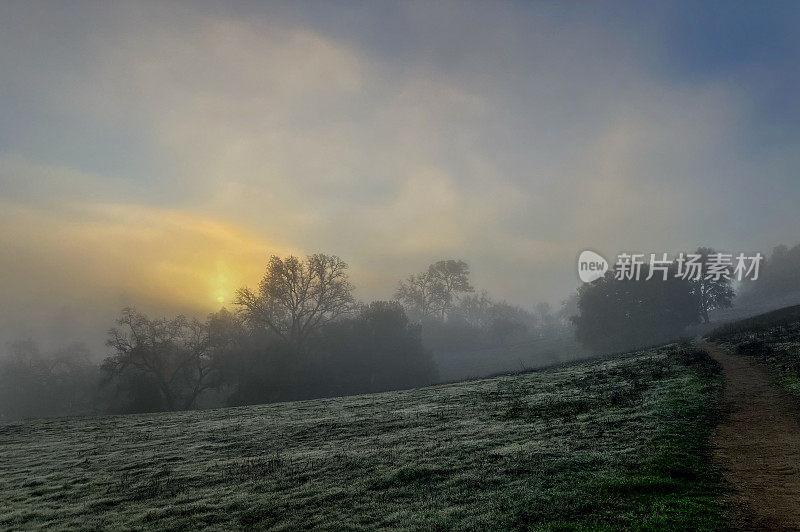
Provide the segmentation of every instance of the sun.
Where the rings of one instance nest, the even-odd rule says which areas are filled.
[[[216,260],[216,274],[213,281],[215,301],[219,304],[224,304],[230,292],[229,293],[230,284],[229,286],[230,269],[228,264],[223,260]]]

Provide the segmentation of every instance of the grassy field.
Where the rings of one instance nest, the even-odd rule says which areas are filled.
[[[718,502],[719,474],[708,465],[706,442],[721,381],[716,364],[690,347],[673,346],[518,375],[397,392],[343,398],[194,412],[28,421],[0,427],[0,529],[48,527],[67,528],[163,529],[298,528],[372,529],[382,527],[415,529],[480,528],[579,529],[586,528],[725,528],[725,509]]]
[[[800,401],[800,306],[793,306],[757,316],[721,327],[711,333],[710,338],[731,352],[754,357],[768,366],[779,383]]]

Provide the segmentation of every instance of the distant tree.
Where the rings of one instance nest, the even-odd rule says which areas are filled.
[[[414,317],[423,318],[431,316],[436,316],[442,320],[446,320],[459,296],[475,291],[469,281],[469,266],[462,260],[442,260],[430,265],[426,272],[410,276],[406,281],[400,281],[395,297]]]
[[[40,351],[37,345],[31,340],[23,340],[7,344],[4,355],[0,360],[0,419],[7,420],[18,419],[28,417],[38,417],[47,415],[50,406],[48,401],[50,397],[49,382],[49,364]]]
[[[247,350],[252,350],[253,346],[240,315],[223,308],[217,312],[210,314],[206,323],[210,346],[209,355],[213,360],[215,372],[215,383],[219,385],[226,385],[236,382],[237,378],[235,374],[239,360]]]
[[[99,382],[100,374],[98,365],[90,360],[90,352],[85,346],[79,343],[74,343],[57,349],[50,356],[49,373],[51,380],[50,387],[50,393],[58,403],[62,412],[68,415],[73,414],[85,414],[94,411],[97,407],[93,403],[96,398],[96,387]]]
[[[558,316],[552,313],[552,306],[547,302],[541,302],[536,304],[535,309],[536,315],[538,319],[540,334],[547,336],[558,333],[559,325],[559,320]]]
[[[455,301],[460,295],[473,292],[474,288],[470,285],[469,278],[470,271],[467,263],[461,260],[441,260],[431,265],[428,270],[428,274],[431,278],[433,282],[435,298],[434,300],[441,318],[444,320],[452,308]]]
[[[99,376],[95,365],[90,362],[88,352],[85,347],[75,344],[59,349],[52,353],[42,353],[33,341],[27,340],[9,344],[4,354],[0,354],[0,419],[8,420],[32,417],[62,416],[91,413]]]
[[[545,317],[551,314],[552,308],[549,302],[538,302],[535,306],[536,313],[541,317]]]
[[[284,259],[273,255],[268,264],[266,274],[260,282],[256,292],[244,287],[237,292],[236,303],[241,306],[243,315],[250,326],[267,328],[298,352],[304,352],[309,337],[325,325],[345,315],[354,308],[353,287],[349,281],[347,273],[347,264],[338,257],[316,253],[302,260],[292,255]]]
[[[493,341],[502,345],[506,344],[508,340],[516,336],[523,334],[533,327],[535,317],[529,312],[519,307],[511,305],[503,301],[498,303],[493,304],[489,311],[491,317],[488,328],[488,332],[490,337]]]
[[[135,369],[128,369],[124,372],[112,373],[108,367],[104,367],[105,377],[100,385],[101,402],[106,413],[115,414],[122,414],[155,412],[168,410],[156,380],[150,375]]]
[[[781,261],[786,259],[790,255],[790,251],[787,245],[783,244],[774,247],[770,259],[774,261]],[[797,250],[797,246],[791,251],[796,252]]]
[[[397,302],[376,301],[362,308],[357,316],[325,327],[321,350],[332,365],[328,374],[334,376],[341,393],[359,393],[404,388],[431,384],[436,379],[436,367],[431,354],[422,344],[420,326],[411,324],[402,306]]]
[[[174,318],[151,319],[131,308],[125,308],[118,322],[118,326],[110,329],[107,343],[114,353],[103,362],[103,369],[112,377],[122,375],[132,371],[150,378],[161,395],[164,406],[169,410],[190,409],[200,393],[218,383],[214,353],[222,346],[216,342],[207,323],[202,323],[197,320],[190,321],[180,315]]]
[[[327,380],[319,378],[319,357],[298,357],[295,349],[275,335],[264,329],[248,329],[242,335],[239,340],[226,355],[221,365],[224,385],[229,386],[231,392],[227,400],[230,405],[258,404],[278,401],[299,400],[328,395],[330,375],[326,375]]]
[[[561,302],[561,306],[556,315],[556,323],[561,330],[567,330],[572,331],[574,326],[573,317],[579,315],[578,300],[578,293],[573,293]]]
[[[709,323],[709,312],[717,309],[730,308],[735,294],[730,275],[717,278],[709,277],[704,271],[703,274],[698,280],[691,281],[697,299],[699,315],[704,323]],[[709,256],[716,255],[716,251],[707,247],[701,247],[697,249],[696,253],[702,257],[700,261],[703,265],[707,263]]]
[[[776,246],[769,257],[761,264],[758,280],[749,279],[742,283],[737,300],[742,305],[754,304],[762,306],[769,305],[786,305],[800,301],[800,243],[791,248],[785,245]]]
[[[604,277],[583,285],[578,289],[578,304],[579,314],[573,317],[578,340],[591,348],[607,351],[629,349],[672,339],[680,335],[687,326],[698,322],[699,312],[693,284],[671,274],[665,281],[657,276],[646,281],[646,271],[641,280],[617,280],[612,272],[608,272]]]
[[[207,331],[209,346],[215,357],[221,356],[235,344],[240,341],[245,332],[244,323],[238,314],[229,311],[224,307],[218,311],[209,315],[204,326]]]
[[[456,315],[465,321],[468,325],[478,328],[486,328],[490,325],[492,317],[491,312],[492,307],[495,303],[483,289],[480,293],[469,295],[464,295],[459,301],[455,311]]]
[[[437,309],[436,300],[437,296],[433,280],[427,271],[419,274],[410,276],[404,281],[400,282],[396,291],[395,297],[405,308],[412,317],[418,320],[422,320],[435,314]]]

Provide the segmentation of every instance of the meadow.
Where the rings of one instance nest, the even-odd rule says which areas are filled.
[[[599,528],[725,528],[727,510],[719,501],[721,478],[708,459],[707,439],[715,418],[714,406],[723,383],[716,363],[691,345],[674,345],[519,374],[396,392],[236,408],[156,414],[31,420],[0,427],[0,528],[119,529],[287,529],[307,528],[364,530],[379,528],[417,529],[520,528],[545,530]]]

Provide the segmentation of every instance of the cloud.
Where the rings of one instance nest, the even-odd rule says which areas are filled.
[[[793,203],[799,191],[790,173],[797,163],[796,139],[758,154],[747,150],[757,93],[742,83],[743,75],[674,79],[660,70],[665,43],[653,18],[634,25],[610,16],[591,17],[559,7],[472,6],[459,11],[416,3],[397,10],[389,25],[383,10],[344,10],[335,18],[298,7],[253,8],[251,16],[181,4],[111,6],[89,12],[42,11],[34,19],[36,28],[52,28],[41,45],[24,21],[3,34],[0,60],[17,74],[4,79],[44,133],[65,122],[62,137],[86,130],[138,139],[153,151],[147,165],[128,167],[124,178],[108,163],[100,173],[76,154],[68,161],[48,145],[9,145],[1,159],[3,242],[15,251],[0,258],[7,267],[3,288],[19,304],[33,310],[49,292],[72,304],[101,301],[105,310],[125,304],[206,311],[231,284],[255,281],[269,252],[332,252],[349,261],[360,298],[389,298],[398,280],[443,257],[463,258],[471,263],[475,284],[513,302],[558,301],[577,285],[573,261],[587,246],[610,256],[621,250],[657,252],[706,244],[744,247],[764,238],[784,238],[800,220]],[[767,176],[781,187],[762,187],[753,176]],[[755,206],[763,207],[761,215],[741,217]],[[49,273],[54,263],[64,274]]]
[[[132,44],[105,49],[94,76],[78,89],[76,98],[102,118],[125,121],[145,129],[171,159],[165,185],[190,208],[232,221],[257,233],[267,232],[283,241],[293,241],[308,252],[322,250],[342,254],[356,262],[389,250],[391,256],[433,256],[442,252],[457,253],[465,236],[462,222],[476,215],[464,212],[466,198],[450,169],[447,152],[475,142],[473,131],[487,112],[485,100],[434,76],[411,76],[405,80],[363,54],[305,29],[281,28],[239,21],[205,19],[175,26],[151,26]],[[93,95],[93,87],[102,87],[101,94]],[[375,286],[365,292],[375,294]]]
[[[230,305],[235,289],[257,281],[270,254],[296,253],[295,249],[276,240],[267,240],[233,224],[185,211],[132,204],[109,203],[91,200],[97,177],[60,168],[26,164],[16,159],[12,164],[0,164],[0,178],[7,182],[12,181],[6,172],[13,167],[15,181],[23,183],[38,177],[38,185],[47,183],[43,176],[51,178],[55,190],[69,180],[70,193],[57,200],[50,198],[32,201],[20,192],[16,202],[5,199],[0,202],[0,296],[4,303],[0,318],[0,337],[8,340],[22,336],[49,337],[56,343],[68,339],[87,341],[97,348],[106,329],[123,306],[132,306],[158,314],[181,312],[196,316],[217,309],[222,304]]]

